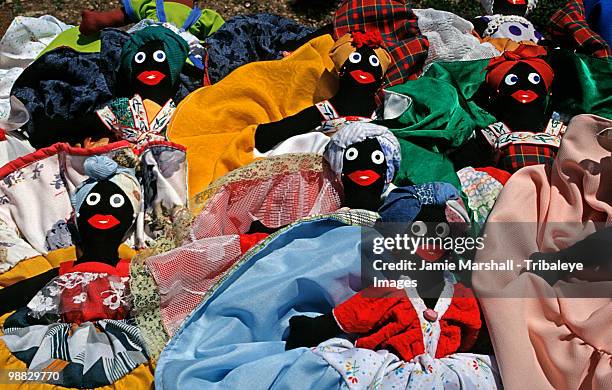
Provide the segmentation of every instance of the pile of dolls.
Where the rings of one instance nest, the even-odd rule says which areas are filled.
[[[481,0],[484,15],[470,21],[446,11],[411,8],[410,2],[395,0],[341,1],[331,24],[317,29],[271,14],[238,15],[228,20],[187,0],[123,0],[120,8],[103,12],[84,10],[80,26],[70,26],[50,16],[14,19],[0,44],[0,368],[17,372],[52,373],[35,379],[40,387],[168,388],[533,389],[603,389],[612,387],[612,362],[609,329],[612,313],[610,252],[612,120],[612,3],[605,0],[571,0],[553,15],[548,26],[535,26],[530,20],[538,0]],[[417,237],[482,242],[472,254],[474,264],[500,260],[511,266],[499,272],[439,270],[426,273],[404,268],[399,274],[375,273],[363,248],[392,231]],[[460,264],[469,254],[436,245],[418,247],[410,254],[421,264]],[[581,258],[581,271],[553,271],[524,266],[541,259],[567,265]],[[381,278],[403,281],[401,288],[372,285]],[[389,252],[396,261],[404,254]]]

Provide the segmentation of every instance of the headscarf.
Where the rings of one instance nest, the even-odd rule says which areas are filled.
[[[513,66],[520,62],[528,64],[537,70],[542,77],[547,90],[549,90],[554,77],[554,72],[551,66],[541,57],[547,54],[546,48],[535,45],[525,45],[521,44],[515,51],[506,51],[499,56],[491,59],[486,69],[487,70],[486,81],[493,89],[497,90],[504,77]]]
[[[464,206],[457,189],[451,184],[444,182],[431,182],[418,185],[402,187],[397,188],[391,191],[378,211],[382,222],[413,222],[423,207],[428,205],[435,206],[446,206],[445,214],[448,222],[469,222],[469,216]]]
[[[148,42],[155,41],[161,41],[164,49],[169,66],[172,85],[176,82],[189,53],[189,47],[185,40],[169,29],[160,25],[153,25],[137,31],[131,35],[129,40],[124,44],[121,55],[121,68],[128,73],[127,75],[131,80],[133,71],[132,66],[132,59],[142,46]]]
[[[494,0],[480,0],[480,2],[483,7],[488,15],[492,15],[493,14],[493,10]],[[538,0],[528,0],[527,10],[525,14],[526,15],[528,14],[536,8]],[[506,1],[504,0],[498,0],[501,1]]]
[[[371,47],[379,59],[383,76],[391,63],[391,58],[388,52],[382,47],[383,43],[382,36],[378,30],[373,30],[365,33],[359,32],[348,33],[339,38],[331,49],[329,54],[333,62],[334,62],[336,71],[339,71],[348,58],[350,54],[365,45]]]
[[[125,194],[130,202],[135,213],[139,213],[142,196],[140,185],[134,174],[134,169],[119,167],[115,161],[105,156],[93,156],[86,159],[84,165],[85,174],[90,177],[77,188],[71,199],[74,210],[77,214],[84,201],[95,185],[102,181],[109,181],[117,185]]]
[[[394,177],[395,172],[399,170],[401,159],[401,152],[399,142],[395,136],[386,127],[367,122],[354,122],[348,124],[342,128],[331,137],[324,152],[324,157],[330,165],[333,171],[338,174],[342,173],[344,152],[350,145],[360,142],[368,138],[374,138],[378,141],[385,156],[387,166],[385,182],[385,190]]]

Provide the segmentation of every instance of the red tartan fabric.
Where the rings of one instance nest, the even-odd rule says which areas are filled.
[[[356,342],[356,346],[373,350],[382,349],[391,349],[397,352],[403,360],[409,361],[416,356],[423,354],[425,350],[420,321],[414,308],[403,290],[378,288],[369,288],[359,293],[337,306],[333,311],[333,315],[343,331],[363,335]],[[441,358],[456,352],[469,350],[474,344],[482,325],[478,303],[471,290],[457,282],[450,305],[444,314],[439,320],[441,329],[436,351],[436,358]]]
[[[584,6],[581,0],[570,0],[566,5],[555,13],[551,18],[550,33],[552,38],[561,45],[568,48],[577,50],[582,53],[596,57],[603,58],[612,57],[612,50],[605,40],[590,28],[586,20]]]
[[[557,152],[557,148],[552,146],[521,144],[513,144],[501,150],[501,155],[497,165],[499,168],[507,171],[513,173],[526,166],[544,164],[552,167],[552,165]]]
[[[393,61],[386,73],[383,88],[403,83],[410,79],[416,78],[421,72],[427,56],[429,45],[428,39],[420,33],[417,22],[417,18],[405,1],[397,0],[347,0],[342,2],[334,17],[333,23],[334,27],[334,38],[337,39],[348,33],[359,31],[379,30],[383,38],[385,48],[389,53]]]

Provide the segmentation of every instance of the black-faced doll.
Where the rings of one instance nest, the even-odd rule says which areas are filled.
[[[151,141],[166,140],[165,133],[168,124],[176,107],[176,103],[173,99],[179,87],[180,74],[188,54],[189,47],[183,38],[168,28],[161,26],[149,26],[135,32],[122,48],[120,71],[124,78],[123,95],[132,97],[122,97],[114,99],[107,105],[96,111],[100,127],[112,133],[113,137],[119,140],[126,140],[140,147]]]
[[[377,210],[382,201],[381,197],[393,179],[396,172],[399,168],[401,160],[400,147],[398,140],[386,127],[366,122],[355,122],[347,125],[333,135],[325,149],[324,156],[329,163],[332,170],[341,176],[344,190],[344,206],[351,208],[359,208],[373,211]]]
[[[116,162],[104,156],[87,158],[84,165],[88,179],[78,187],[72,198],[76,224],[77,260],[62,263],[59,268],[8,287],[2,291],[2,298],[22,301],[27,297],[31,298],[5,321],[2,339],[13,355],[24,362],[31,371],[40,371],[52,366],[57,367],[62,375],[55,379],[50,377],[49,382],[71,387],[96,387],[111,384],[149,359],[137,327],[130,316],[132,307],[129,284],[129,259],[119,259],[118,248],[131,232],[141,208],[141,188],[131,170],[119,168]],[[40,283],[48,280],[41,289],[33,290],[34,282]]]
[[[417,285],[410,284],[403,288],[370,286],[338,305],[330,313],[317,317],[297,316],[290,318],[290,329],[286,347],[290,349],[302,346],[313,347],[326,340],[347,333],[357,336],[355,347],[376,350],[383,349],[391,351],[407,362],[420,355],[426,356],[427,362],[461,351],[469,350],[477,340],[482,321],[478,304],[470,288],[458,281],[454,274],[446,270],[436,271],[425,271],[417,269],[399,272],[395,275],[388,274],[390,280],[417,280]],[[404,223],[412,237],[431,238],[435,239],[416,247],[415,256],[428,264],[452,259],[453,252],[444,240],[465,236],[468,229],[469,218],[457,191],[451,184],[439,182],[399,188],[392,191],[379,211],[382,223]]]
[[[128,82],[129,96],[137,94],[143,98],[152,100],[161,105],[165,103],[175,95],[179,84],[179,76],[189,52],[189,48],[185,40],[171,30],[162,26],[150,26],[139,30],[130,36],[130,40],[125,44],[122,50],[120,71],[125,74],[126,80]]]
[[[381,86],[384,75],[391,61],[389,54],[383,47],[382,37],[378,31],[371,31],[366,33],[356,32],[343,36],[335,44],[330,51],[330,56],[335,65],[339,78],[339,85],[338,92],[332,97],[305,109],[294,115],[275,122],[259,125],[255,132],[255,146],[258,152],[267,152],[275,146],[291,137],[313,131],[332,132],[337,130],[348,122],[361,121],[368,121],[372,119],[376,106],[375,95]]]
[[[488,100],[485,104],[487,110],[493,114],[499,121],[481,130],[480,134],[493,152],[493,161],[496,166],[511,173],[525,166],[539,164],[551,164],[559,146],[566,127],[560,114],[551,112],[549,108],[554,71],[543,57],[547,53],[543,47],[522,44],[516,51],[507,51],[490,61],[487,70],[485,90]]]
[[[530,21],[526,17],[537,5],[537,0],[480,0],[481,3],[487,15],[476,18],[473,22],[476,32],[483,38],[494,38],[509,39],[516,42],[538,44],[543,38],[542,34],[538,32]]]

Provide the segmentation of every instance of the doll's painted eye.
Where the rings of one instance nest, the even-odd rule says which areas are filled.
[[[110,197],[110,203],[112,207],[117,208],[118,208],[124,205],[125,201],[125,199],[123,195],[119,194],[115,194]]]
[[[518,76],[514,74],[511,73],[506,76],[504,82],[505,80],[505,84],[510,85],[515,85],[518,81]]]
[[[139,64],[143,63],[144,62],[146,58],[146,54],[143,52],[138,52],[134,57],[134,61]]]
[[[384,155],[382,151],[378,150],[377,150],[373,152],[372,153],[371,157],[373,162],[376,164],[382,164],[384,161]]]
[[[354,160],[356,159],[358,155],[358,150],[354,147],[352,147],[348,149],[345,154],[345,158],[350,161]]]
[[[541,80],[541,78],[539,74],[537,73],[530,73],[528,77],[528,80],[533,84],[539,84]]]
[[[360,62],[362,57],[360,53],[358,52],[354,52],[349,55],[349,60],[351,63],[355,63],[355,64]]]
[[[380,65],[380,62],[377,56],[376,55],[372,55],[369,57],[369,61],[372,66],[376,67]]]
[[[427,232],[427,225],[422,221],[415,221],[411,226],[411,232],[416,236],[424,236]]]
[[[166,57],[166,55],[164,51],[162,50],[158,50],[153,53],[153,57],[156,62],[161,62],[165,61]]]
[[[435,230],[436,228],[436,234],[440,237],[445,238],[443,237],[447,237],[450,232],[450,228],[448,224],[443,222],[438,224],[437,224]]]
[[[99,203],[99,202],[101,198],[100,194],[92,192],[88,194],[86,198],[86,202],[89,206],[93,206]]]

